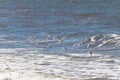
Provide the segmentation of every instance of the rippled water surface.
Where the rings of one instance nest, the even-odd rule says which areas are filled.
[[[78,52],[83,51],[87,49],[92,49],[94,52],[94,49],[99,45],[95,43],[93,44],[97,45],[91,48],[86,46],[85,44],[89,45],[89,44],[93,42],[90,39],[89,43],[85,42],[82,46],[78,44],[76,44],[80,46],[74,47],[73,47],[76,43],[83,42],[87,39],[85,38],[91,38],[91,37],[103,35],[104,36],[111,34],[115,35],[114,37],[119,37],[120,31],[120,17],[119,19],[120,13],[120,1],[118,0],[90,0],[50,0],[52,1],[46,0],[1,0],[0,3],[0,42],[1,48],[32,48],[30,47],[40,48],[46,51],[57,51],[62,52],[66,51],[73,52]],[[120,42],[120,39],[117,39],[117,45],[114,43],[114,39],[110,42],[115,44],[111,44],[117,46],[117,50]],[[96,43],[103,44],[105,40],[106,41],[111,40],[109,39],[100,41],[100,38]],[[107,36],[108,38],[111,36]],[[99,37],[102,38],[104,37]]]
[[[82,80],[120,80],[120,0],[0,0],[0,75],[0,80],[40,80],[43,76],[43,80]]]

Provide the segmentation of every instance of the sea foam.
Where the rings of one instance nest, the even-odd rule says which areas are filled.
[[[28,51],[23,50],[23,52],[28,53],[26,54],[20,54],[19,51],[23,49],[19,49],[13,50],[15,49],[10,49],[6,50],[4,48],[4,55],[0,49],[1,52],[0,57],[0,80],[42,80],[64,80],[82,80],[102,78],[116,80],[120,80],[120,57],[116,57],[108,55],[97,54],[93,54],[91,57],[90,55],[85,53],[81,54],[75,53],[74,54],[68,53],[63,54],[65,55],[59,54],[46,53],[42,52],[36,53],[32,52],[32,53],[26,49]],[[10,50],[14,53],[9,52],[9,50]],[[20,52],[22,53],[22,51]]]

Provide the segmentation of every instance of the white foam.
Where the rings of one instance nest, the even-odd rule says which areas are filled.
[[[97,54],[93,54],[91,57],[89,54],[68,54],[64,55],[46,54],[34,54],[27,52],[30,54],[21,54],[15,53],[16,50],[17,49],[13,50],[14,53],[15,54],[0,54],[0,80],[38,80],[69,80],[73,79],[76,80],[81,80],[93,78],[104,78],[120,80],[120,58],[118,57],[112,57],[108,55]],[[6,49],[6,53],[10,53],[8,52],[13,49],[10,49]],[[5,49],[4,48],[3,50],[5,51]]]

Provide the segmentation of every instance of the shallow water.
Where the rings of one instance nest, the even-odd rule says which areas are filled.
[[[4,74],[9,78],[13,80],[19,79],[23,80],[23,77],[26,76],[24,80],[32,79],[33,80],[40,79],[39,75],[53,75],[52,78],[58,78],[55,80],[69,80],[76,79],[74,80],[87,79],[101,79],[110,80],[108,79],[119,80],[120,78],[120,70],[119,66],[120,58],[120,18],[119,19],[120,13],[120,0],[63,0],[0,0],[0,54],[1,63],[0,74]],[[0,79],[4,80],[8,78],[3,76],[0,76]],[[92,52],[92,56],[89,55],[90,52]],[[30,74],[25,73],[28,71]],[[29,77],[32,75],[34,78]],[[36,67],[33,69],[34,65]],[[15,76],[16,73],[16,78]]]
[[[24,51],[24,49],[5,49],[1,49],[0,61],[0,74],[3,74],[0,76],[0,80],[7,80],[5,79],[14,80],[29,80],[27,79],[34,80],[39,80],[43,78],[45,80],[53,80],[51,79],[58,80],[90,80],[88,79],[97,80],[119,80],[120,78],[120,57],[110,56],[111,55],[94,54],[91,56],[87,54],[84,53],[80,54],[76,53],[72,54],[67,53],[65,54],[59,54],[61,55],[51,53],[35,52],[34,50],[26,49],[28,51]],[[34,53],[40,53],[38,54],[32,54]],[[19,50],[21,51],[23,52],[19,52]],[[27,54],[22,54],[25,53]]]

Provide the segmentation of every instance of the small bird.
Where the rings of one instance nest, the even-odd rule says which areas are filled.
[[[92,56],[92,52],[90,51],[87,52],[91,55],[89,56]]]
[[[63,43],[68,36],[69,35],[65,35],[61,37],[58,36],[58,42]]]
[[[27,40],[29,43],[33,43],[33,42],[35,39],[36,38],[36,34],[32,34],[30,37],[29,36]]]
[[[64,50],[62,51],[67,51],[67,48],[65,47],[61,48]]]

